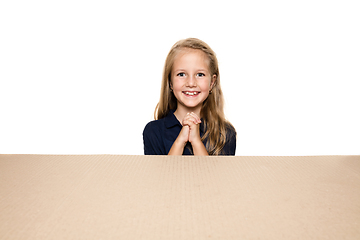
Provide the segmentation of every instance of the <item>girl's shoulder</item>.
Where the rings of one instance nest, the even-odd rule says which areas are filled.
[[[164,127],[164,119],[162,118],[163,119],[153,120],[149,122],[145,125],[144,132],[151,132],[158,131],[162,128]]]
[[[144,129],[144,132],[150,132],[163,133],[164,130],[165,132],[165,129],[173,126],[179,124],[179,123],[176,118],[172,111],[171,110],[165,117],[155,120],[153,120],[147,123]]]
[[[226,133],[227,137],[236,137],[237,133],[235,128],[231,123],[227,121],[225,124]]]

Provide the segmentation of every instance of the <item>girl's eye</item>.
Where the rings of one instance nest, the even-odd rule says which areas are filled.
[[[185,75],[185,73],[178,73],[177,76],[184,77]]]
[[[206,75],[203,73],[198,73],[197,75],[200,77],[204,77]]]

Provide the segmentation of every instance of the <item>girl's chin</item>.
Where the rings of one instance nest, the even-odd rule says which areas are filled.
[[[185,108],[192,109],[199,107],[201,107],[201,104],[197,103],[189,103],[181,102],[183,103],[178,103],[178,106],[180,106],[180,105]]]

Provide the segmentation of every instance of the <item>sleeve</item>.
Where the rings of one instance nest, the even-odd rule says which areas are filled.
[[[161,150],[161,136],[159,136],[159,131],[154,123],[155,122],[149,122],[145,127],[143,133],[144,153],[146,155],[163,155],[162,151]]]
[[[236,144],[237,134],[235,128],[231,126],[228,126],[226,142],[222,152],[222,155],[227,155],[234,156],[236,151]]]

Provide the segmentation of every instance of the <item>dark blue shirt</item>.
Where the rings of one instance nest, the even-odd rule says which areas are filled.
[[[143,132],[144,150],[144,155],[167,155],[171,148],[174,142],[178,136],[182,128],[181,124],[176,117],[172,109],[167,116],[161,119],[152,121],[148,123],[145,127]],[[235,129],[228,127],[227,140],[223,149],[221,155],[235,155],[236,145],[236,134]],[[191,145],[189,142],[184,149],[183,155],[193,155]],[[204,133],[204,127],[202,121],[200,124],[200,136],[202,137]],[[205,146],[206,138],[203,142]]]

